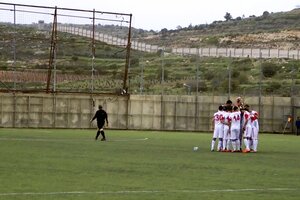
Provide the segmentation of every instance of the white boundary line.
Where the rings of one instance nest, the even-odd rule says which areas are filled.
[[[281,191],[279,192],[286,191],[299,191],[300,189],[298,188],[275,188],[255,189],[247,188],[245,189],[233,189],[213,190],[165,190],[167,191],[159,190],[136,190],[112,191],[96,191],[92,192],[86,191],[79,191],[59,192],[23,192],[18,193],[14,192],[10,193],[0,193],[0,196],[39,196],[58,195],[73,195],[96,194],[137,194],[146,193],[150,194],[159,193],[219,193],[240,192],[253,192],[260,191],[264,192],[273,191]]]
[[[74,138],[68,139],[64,138],[60,139],[55,139],[31,138],[12,138],[0,137],[0,141],[22,141],[45,142],[57,142],[74,141],[93,141],[94,143],[94,139],[92,137],[90,140],[84,139],[72,139]],[[137,138],[135,139],[125,139],[109,140],[109,139],[106,141],[104,142],[121,142],[138,141],[145,141],[149,139],[150,138]]]
[[[145,141],[149,139],[150,138],[139,138],[135,139],[125,139],[113,140],[109,140],[109,139],[106,141],[111,142],[120,142],[135,141]]]

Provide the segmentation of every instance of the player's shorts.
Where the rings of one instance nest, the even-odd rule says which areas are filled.
[[[224,134],[224,130],[223,125],[219,125],[215,127],[213,135],[213,138],[223,138]]]
[[[105,122],[97,122],[97,125],[99,129],[103,129]]]
[[[230,139],[230,135],[229,126],[228,125],[224,125],[224,135],[223,139],[225,140]]]
[[[245,129],[244,136],[245,137],[251,138],[253,135],[253,130],[252,126],[248,126],[248,124]]]
[[[231,133],[230,138],[231,140],[235,140],[239,139],[240,131],[240,129],[239,128],[231,127]]]

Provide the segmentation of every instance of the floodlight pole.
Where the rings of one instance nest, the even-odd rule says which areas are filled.
[[[197,130],[199,122],[199,118],[198,103],[199,87],[199,63],[200,57],[199,52],[199,48],[197,48],[196,54],[197,52],[196,61],[196,82],[197,80],[196,87],[195,104],[195,129]]]
[[[197,58],[196,62],[197,60],[196,65],[196,82],[197,80],[196,87],[196,97],[198,97],[199,93],[199,61],[200,57],[199,52],[199,48],[197,48],[197,57],[195,58]]]
[[[295,77],[295,74],[298,74],[294,72],[297,71],[295,69],[295,65],[293,65],[292,68],[292,76],[291,80],[292,78],[290,93],[291,99],[293,99],[294,93],[295,79],[294,81]],[[295,58],[293,54],[293,56],[293,61]]]
[[[143,93],[143,84],[144,70],[144,60],[142,56],[141,60],[142,60],[141,68],[140,83],[140,95],[144,94]]]
[[[162,48],[161,51],[161,95],[164,95],[164,82],[165,78],[164,63],[164,48]]]
[[[13,64],[14,68],[13,75],[14,82],[13,87],[15,92],[16,88],[16,5],[14,5],[14,24],[13,39],[13,48],[14,54],[13,52],[14,59]]]
[[[57,62],[56,64],[57,52],[57,48],[54,49],[54,54],[53,59],[54,57],[53,71],[54,69],[53,74],[53,92],[56,92],[57,78],[56,70],[57,72],[56,68],[57,70],[56,66]]]
[[[123,91],[129,92],[128,91],[127,81],[128,79],[128,71],[130,63],[130,58],[131,42],[131,30],[132,18],[132,14],[130,14],[130,20],[129,24],[128,39],[126,49],[126,51],[127,49],[126,54],[125,69],[123,83]]]
[[[262,80],[263,76],[262,67],[262,54],[260,51],[259,56],[259,61],[260,69],[259,84],[259,105],[258,109],[260,110],[258,110],[260,117],[262,113],[261,112],[262,96]]]
[[[228,70],[228,99],[232,98],[231,97],[231,64],[229,61]],[[230,49],[229,56],[230,61],[231,59],[231,51]]]
[[[95,54],[95,9],[93,9],[93,24],[92,39],[92,66],[91,81],[91,93],[95,92],[94,91],[94,74],[95,68],[94,70]]]
[[[51,43],[50,52],[49,63],[48,68],[48,72],[47,83],[46,92],[49,93],[50,91],[50,86],[51,76],[52,68],[55,57],[55,52],[57,40],[57,7],[55,7],[54,15],[54,19],[52,29]]]

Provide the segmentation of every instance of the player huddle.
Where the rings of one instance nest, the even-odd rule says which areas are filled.
[[[218,138],[217,151],[226,152],[246,152],[244,153],[253,152],[257,152],[259,127],[258,120],[258,112],[251,110],[249,105],[243,105],[242,100],[239,96],[237,99],[236,105],[233,105],[231,100],[228,100],[225,105],[219,106],[218,111],[214,115],[212,120],[213,134],[213,138],[211,144],[211,151],[215,151],[215,144]],[[245,148],[242,150],[243,146]]]

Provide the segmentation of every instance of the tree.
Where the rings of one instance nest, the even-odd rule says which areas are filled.
[[[232,19],[232,17],[230,13],[226,12],[225,16],[224,17],[226,21],[228,21]]]
[[[161,28],[160,34],[161,32],[161,36],[162,38],[166,38],[168,34],[168,29],[167,28],[163,28],[162,30]]]
[[[268,11],[264,11],[263,14],[263,18],[267,18],[270,14]]]
[[[160,31],[162,35],[167,33],[168,31],[168,29],[166,28],[162,28],[164,29],[160,29],[162,30]]]
[[[276,74],[280,67],[279,68],[276,64],[270,63],[262,63],[262,72],[264,76],[264,77],[269,78],[273,77]]]
[[[242,19],[240,16],[235,19],[238,21],[242,20]]]

